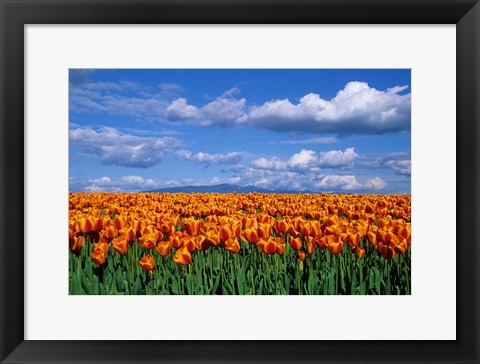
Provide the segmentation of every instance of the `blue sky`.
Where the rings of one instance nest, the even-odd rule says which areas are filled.
[[[228,183],[242,186],[251,185],[269,189],[311,190],[321,192],[374,193],[411,193],[411,75],[409,69],[394,70],[276,69],[214,69],[210,70],[160,69],[105,69],[97,70],[71,69],[69,75],[69,182],[71,191],[142,191],[174,186]]]

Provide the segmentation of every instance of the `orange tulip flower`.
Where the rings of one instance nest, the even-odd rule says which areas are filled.
[[[149,233],[151,234],[142,235],[138,240],[141,246],[145,249],[152,249],[156,246],[157,240],[157,238],[156,234],[152,233]]]
[[[189,235],[195,236],[199,235],[201,229],[203,225],[203,221],[202,220],[186,219],[185,218],[184,222],[187,231]]]
[[[106,255],[108,252],[109,248],[109,244],[103,241],[99,241],[93,245],[93,250],[102,250]]]
[[[89,217],[84,217],[79,220],[79,224],[80,230],[81,232],[88,233],[92,231],[94,226],[92,219]]]
[[[139,260],[139,262],[142,268],[147,271],[151,271],[155,268],[154,259],[152,255],[145,255],[144,257]]]
[[[226,241],[234,236],[231,228],[227,225],[222,225],[219,230],[220,238],[224,241]]]
[[[237,253],[240,251],[240,244],[237,238],[235,238],[231,237],[225,241],[225,248],[232,253],[236,254]]]
[[[127,241],[123,236],[120,236],[116,238],[111,241],[113,247],[119,254],[124,255],[128,251],[129,247],[129,245]]]
[[[314,237],[310,236],[305,236],[305,241],[307,246],[307,250],[309,254],[313,254],[315,251],[315,246]]]
[[[385,259],[390,260],[395,256],[395,252],[394,248],[390,245],[379,243],[379,248],[382,255]]]
[[[259,239],[258,232],[257,228],[248,228],[244,230],[242,234],[242,239],[250,243],[256,243]]]
[[[260,238],[267,239],[271,236],[271,225],[269,224],[265,224],[261,223],[258,227],[258,234]]]
[[[210,241],[206,239],[205,235],[199,235],[195,237],[195,241],[196,249],[204,251],[206,250],[211,246]]]
[[[183,248],[185,247],[177,249],[177,250],[174,256],[173,261],[177,264],[181,266],[190,263],[191,259],[191,255],[187,248]]]
[[[124,228],[126,223],[125,224],[125,219],[121,216],[116,216],[114,220],[114,226],[118,229],[116,230],[120,230]]]
[[[159,242],[156,248],[157,252],[162,256],[164,257],[168,255],[170,252],[172,247],[171,246],[168,241],[162,241],[160,242]]]
[[[289,240],[289,242],[293,249],[297,250],[301,248],[302,244],[302,240],[300,236],[297,237],[291,236]]]
[[[332,254],[337,255],[343,250],[343,243],[340,239],[340,235],[328,235],[326,238],[326,245],[329,250]]]
[[[357,257],[361,259],[364,258],[365,254],[365,250],[364,249],[360,247],[356,247],[355,254],[356,252]]]
[[[100,249],[97,249],[93,251],[92,255],[92,259],[96,264],[101,265],[105,263],[106,259],[106,254],[104,250]]]
[[[84,238],[83,236],[79,236],[77,237],[73,237],[73,239],[71,239],[71,249],[73,252],[77,252],[81,249],[80,248],[84,246],[85,242]]]
[[[301,261],[304,261],[306,256],[306,253],[303,251],[298,250],[300,251],[297,252],[299,257]]]

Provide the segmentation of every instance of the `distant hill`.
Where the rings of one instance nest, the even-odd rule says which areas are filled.
[[[278,193],[282,194],[315,193],[312,191],[298,191],[282,189],[276,190],[270,190],[259,187],[253,186],[240,186],[228,184],[217,184],[219,185],[203,186],[188,186],[174,187],[164,188],[148,191],[146,192],[173,193],[233,193],[231,192],[244,193],[256,192],[263,193]]]

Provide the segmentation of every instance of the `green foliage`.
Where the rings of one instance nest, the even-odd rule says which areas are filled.
[[[99,266],[91,260],[92,242],[87,238],[83,249],[79,254],[69,253],[69,294],[74,295],[173,295],[305,295],[361,295],[410,294],[411,280],[411,257],[410,246],[406,254],[398,254],[391,260],[386,260],[371,247],[366,247],[367,253],[363,259],[357,258],[346,243],[341,254],[333,256],[328,250],[317,250],[312,254],[306,254],[306,259],[301,262],[296,251],[288,244],[283,255],[268,255],[260,251],[255,244],[251,244],[241,241],[241,250],[236,254],[232,254],[222,247],[212,247],[205,251],[195,250],[192,254],[192,260],[188,265],[179,266],[172,261],[174,250],[166,257],[162,257],[154,250],[142,249],[137,240],[124,257],[110,248],[105,264]],[[155,269],[149,273],[140,267],[138,260],[146,254],[154,255]]]

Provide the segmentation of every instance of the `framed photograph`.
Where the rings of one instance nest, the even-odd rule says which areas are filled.
[[[383,1],[227,2],[39,1],[2,1],[1,196],[1,362],[332,362],[479,362],[478,275],[479,141],[480,7],[477,1]]]

